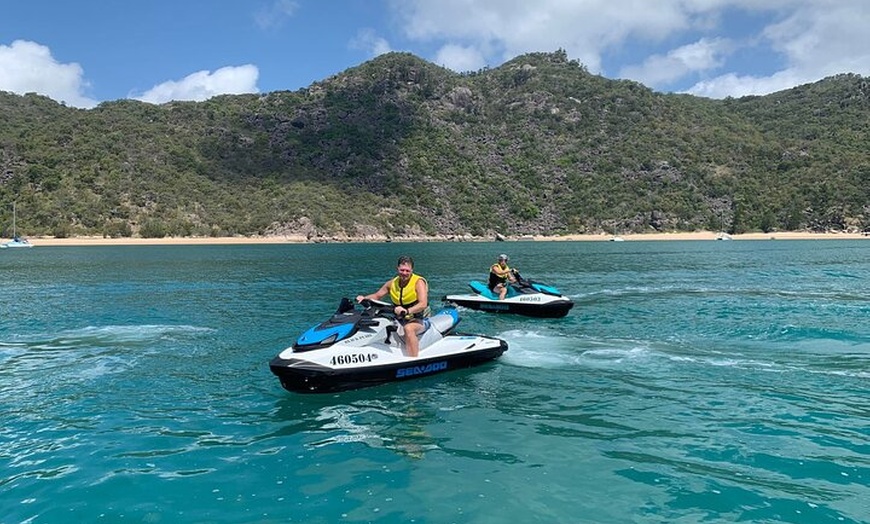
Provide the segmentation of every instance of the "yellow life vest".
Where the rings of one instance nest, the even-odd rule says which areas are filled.
[[[499,263],[491,265],[491,272],[504,282],[508,280],[511,270],[506,263],[503,270]]]
[[[425,278],[413,273],[408,282],[404,287],[400,287],[399,283],[400,279],[397,275],[393,280],[390,287],[390,298],[394,304],[408,308],[413,306],[418,302],[418,298],[416,288],[417,281],[422,280],[427,285]]]

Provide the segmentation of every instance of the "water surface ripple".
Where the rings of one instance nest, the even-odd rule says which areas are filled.
[[[457,522],[732,522],[857,523],[870,521],[870,326],[870,241],[821,241],[464,243],[213,246],[41,247],[0,254],[0,389],[0,523],[113,522]],[[284,392],[268,369],[267,360],[334,309],[340,297],[373,291],[392,273],[397,255],[412,254],[430,281],[432,298],[467,289],[466,281],[481,278],[495,255],[506,250],[525,276],[556,285],[578,303],[565,319],[532,319],[462,310],[462,330],[497,335],[511,346],[500,361],[470,370],[340,394],[300,395]]]

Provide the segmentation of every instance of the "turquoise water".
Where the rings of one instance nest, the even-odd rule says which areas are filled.
[[[0,523],[137,522],[415,522],[419,523],[706,522],[870,522],[870,241],[779,241],[464,243],[44,248],[0,252],[0,472]],[[499,336],[511,346],[500,360],[482,367],[341,394],[300,395],[282,391],[267,362],[305,329],[332,313],[340,297],[374,291],[394,270],[396,256],[407,253],[417,258],[417,270],[429,278],[433,298],[466,290],[467,280],[484,278],[488,265],[504,250],[525,276],[554,285],[578,303],[566,319],[540,320],[463,310],[461,330]]]

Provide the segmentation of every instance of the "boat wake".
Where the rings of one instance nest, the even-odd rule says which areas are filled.
[[[630,339],[601,339],[563,335],[531,330],[509,330],[497,335],[508,342],[509,350],[502,356],[502,363],[520,367],[559,369],[581,368],[590,369],[609,369],[642,374],[656,374],[672,372],[685,372],[732,368],[737,371],[813,375],[832,375],[863,379],[870,378],[866,367],[868,355],[861,351],[828,351],[823,356],[815,353],[803,354],[793,351],[786,353],[758,353],[751,347],[713,347],[680,343],[655,342]]]
[[[168,347],[177,347],[181,341],[199,336],[213,330],[187,325],[111,325],[107,326],[92,326],[55,333],[24,335],[0,341],[0,365],[6,374],[28,377],[37,372],[41,375],[50,375],[54,369],[68,377],[92,378],[132,367],[139,356],[163,351]]]
[[[579,366],[586,367],[593,366],[598,367],[621,363],[627,360],[647,359],[651,354],[651,350],[635,341],[604,341],[587,338],[532,331],[511,330],[498,335],[509,343],[509,350],[501,359],[508,364],[525,367],[556,368],[575,367]]]
[[[67,330],[56,333],[19,336],[12,339],[0,342],[0,351],[4,348],[23,348],[28,350],[49,351],[82,348],[129,346],[144,345],[149,345],[157,341],[176,338],[180,338],[214,330],[186,325],[111,325],[109,326],[90,326],[78,329]]]

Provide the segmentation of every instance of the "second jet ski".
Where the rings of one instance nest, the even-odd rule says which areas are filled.
[[[546,284],[523,278],[518,271],[513,270],[514,281],[508,284],[505,299],[500,300],[498,294],[489,289],[485,283],[475,280],[468,283],[473,293],[447,295],[443,297],[444,301],[455,305],[477,310],[499,313],[511,313],[533,317],[552,318],[565,317],[575,304],[571,299],[561,294],[557,288]]]

